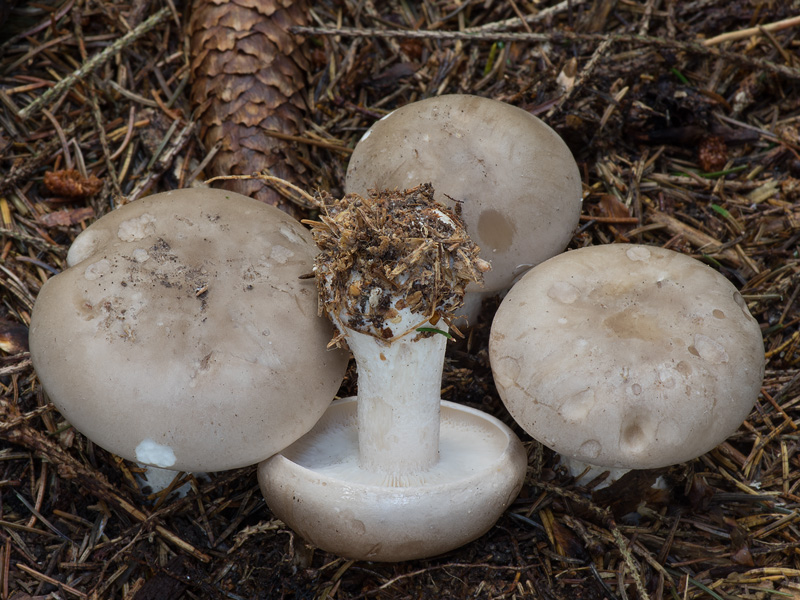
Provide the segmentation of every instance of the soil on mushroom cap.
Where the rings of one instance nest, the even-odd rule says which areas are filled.
[[[435,202],[432,187],[426,184],[402,192],[388,190],[372,193],[367,199],[353,194],[339,200],[326,193],[320,194],[321,221],[304,221],[312,226],[312,233],[321,251],[316,260],[316,275],[320,292],[320,311],[333,315],[347,314],[347,327],[388,340],[404,333],[391,328],[403,308],[427,317],[448,319],[462,303],[467,283],[480,282],[488,265],[478,257],[479,249],[466,234],[464,225],[455,213]],[[420,336],[430,336],[431,332],[420,332]]]

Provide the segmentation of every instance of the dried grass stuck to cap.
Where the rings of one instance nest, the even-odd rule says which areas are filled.
[[[424,184],[404,191],[374,191],[366,198],[352,194],[338,200],[324,191],[317,196],[321,211],[320,221],[302,221],[312,227],[312,235],[321,251],[316,260],[315,270],[320,294],[320,314],[326,312],[334,319],[354,330],[390,341],[417,329],[399,332],[392,328],[392,322],[399,322],[399,311],[405,309],[421,315],[421,324],[430,320],[433,325],[440,317],[449,323],[455,311],[461,306],[467,283],[480,283],[490,264],[478,257],[480,249],[467,235],[463,222],[454,212],[434,201],[432,185]],[[419,331],[420,336],[432,336],[435,331]]]

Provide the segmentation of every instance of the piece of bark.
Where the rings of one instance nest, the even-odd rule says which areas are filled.
[[[210,175],[248,175],[266,170],[271,174],[298,184],[305,168],[290,143],[268,135],[270,130],[297,136],[301,132],[306,108],[303,93],[308,63],[299,39],[288,31],[291,26],[307,24],[306,0],[195,0],[189,25],[192,79],[191,97],[203,142],[208,149],[220,142],[221,146],[209,167]],[[282,198],[274,189],[257,180],[231,180],[217,183],[220,187],[241,193],[277,206],[291,214],[297,213],[295,207]]]
[[[591,7],[582,19],[581,27],[588,33],[597,33],[604,30],[608,17],[617,5],[617,0],[594,0]]]

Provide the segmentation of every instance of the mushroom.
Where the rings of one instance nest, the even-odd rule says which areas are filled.
[[[279,210],[229,191],[197,188],[157,194],[126,205],[102,217],[76,238],[67,256],[68,269],[46,281],[33,309],[30,337],[32,359],[42,385],[56,407],[74,427],[102,447],[129,460],[157,467],[186,471],[217,471],[255,464],[282,449],[311,429],[327,408],[343,378],[347,360],[346,352],[324,350],[331,333],[330,324],[316,315],[316,288],[300,276],[311,272],[316,250],[308,230]]]
[[[315,265],[321,303],[355,356],[358,373],[358,396],[337,401],[308,435],[259,466],[259,482],[270,509],[304,538],[323,549],[350,558],[377,561],[398,561],[432,556],[465,544],[486,532],[518,494],[526,469],[526,456],[520,441],[504,423],[475,409],[440,400],[440,390],[445,348],[452,312],[460,305],[467,282],[477,281],[488,266],[477,255],[477,249],[467,236],[458,217],[435,203],[430,185],[399,192],[384,192],[365,198],[350,196],[338,201],[323,195],[322,223],[314,223],[312,232],[321,250]]]
[[[495,313],[488,349],[497,390],[513,418],[533,437],[563,456],[577,475],[587,464],[603,470],[652,469],[688,461],[714,448],[732,434],[747,417],[758,396],[764,372],[765,358],[760,328],[748,310],[743,297],[725,277],[699,261],[670,250],[642,245],[613,244],[579,249],[554,257],[528,272],[509,292]]]
[[[480,304],[483,295],[505,290],[525,270],[562,251],[567,245],[578,222],[582,203],[581,181],[577,165],[568,147],[555,131],[523,109],[495,100],[469,95],[444,95],[405,105],[379,120],[365,133],[355,148],[347,169],[345,191],[363,196],[371,189],[406,189],[422,183],[432,183],[437,201],[460,211],[470,236],[481,248],[481,258],[492,263],[492,271],[486,274],[483,289],[472,283],[468,289],[467,305]]]

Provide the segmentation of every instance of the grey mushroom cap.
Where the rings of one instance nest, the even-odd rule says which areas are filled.
[[[311,429],[330,403],[344,375],[348,356],[344,352],[324,350],[333,332],[328,320],[317,316],[317,294],[313,280],[299,279],[312,270],[316,248],[307,229],[275,208],[231,192],[210,189],[186,189],[159,194],[128,204],[99,219],[77,237],[68,254],[69,268],[44,284],[34,307],[30,332],[31,355],[39,378],[51,400],[73,426],[102,447],[125,458],[158,467],[189,471],[216,471],[253,464],[282,450]]]
[[[551,259],[531,270],[511,289],[496,313],[490,336],[490,359],[498,392],[513,417],[531,436],[564,456],[602,467],[636,469],[655,468],[683,462],[704,454],[728,438],[747,417],[757,399],[764,374],[765,358],[760,326],[750,314],[742,296],[725,277],[699,261],[673,251],[641,245],[612,244],[571,251]]]
[[[404,105],[372,125],[356,146],[347,169],[345,192],[365,196],[370,189],[407,189],[422,183],[432,183],[436,200],[448,206],[459,203],[469,235],[481,248],[481,258],[492,263],[492,270],[485,275],[485,287],[470,286],[470,291],[498,291],[506,288],[527,269],[560,252],[566,247],[578,222],[582,203],[582,188],[578,167],[568,147],[555,131],[523,109],[498,101],[471,95],[446,95]]]

